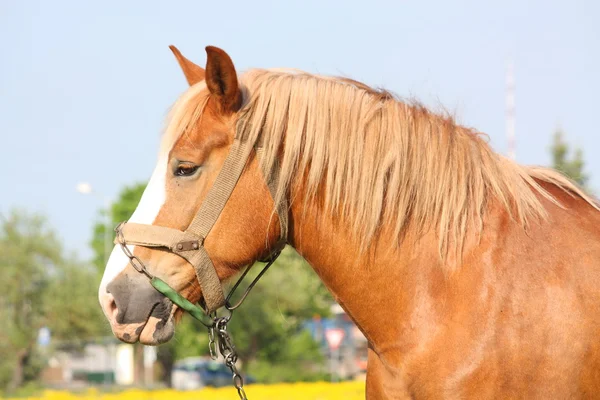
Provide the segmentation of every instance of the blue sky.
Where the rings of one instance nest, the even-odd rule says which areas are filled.
[[[515,60],[517,160],[527,164],[548,164],[551,135],[559,124],[567,134],[568,141],[584,149],[594,189],[600,189],[600,132],[598,127],[600,76],[600,3],[595,1],[505,1],[501,2],[461,1],[253,1],[249,2],[157,1],[39,1],[4,0],[0,2],[0,182],[2,186],[0,213],[16,207],[46,213],[68,248],[87,258],[91,254],[88,244],[101,200],[75,192],[76,182],[89,180],[99,192],[113,199],[124,185],[147,180],[153,168],[164,118],[170,106],[187,85],[167,45],[175,43],[186,56],[203,65],[206,45],[220,46],[231,55],[239,71],[253,67],[292,67],[325,74],[342,74],[375,86],[382,86],[404,97],[416,97],[432,108],[443,107],[455,113],[460,122],[487,133],[495,150],[506,153],[505,122],[505,72],[508,59]]]

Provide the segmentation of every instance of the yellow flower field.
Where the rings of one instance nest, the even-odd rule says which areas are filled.
[[[246,386],[246,392],[249,400],[355,400],[364,399],[364,382],[357,381],[355,382],[333,383],[324,383],[326,382],[263,385],[257,384]],[[238,400],[236,389],[230,386],[216,389],[211,388],[195,391],[182,392],[171,390],[165,390],[147,391],[134,389],[116,393],[102,393],[96,390],[90,390],[81,394],[75,394],[64,391],[45,391],[40,396],[28,398],[34,400],[147,400]]]

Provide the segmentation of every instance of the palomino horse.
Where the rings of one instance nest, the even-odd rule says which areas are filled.
[[[161,147],[158,163],[136,211],[120,233],[120,243],[110,257],[99,291],[100,302],[115,335],[123,341],[156,344],[168,341],[183,310],[152,287],[148,277],[159,277],[194,304],[203,298],[209,311],[223,304],[218,282],[230,278],[244,266],[269,255],[284,243],[291,245],[307,260],[370,342],[366,394],[369,399],[440,398],[589,398],[600,396],[600,214],[597,202],[554,170],[521,166],[492,151],[479,132],[454,124],[453,120],[348,79],[323,77],[293,70],[251,70],[238,76],[230,57],[219,48],[207,47],[206,70],[188,60],[172,48],[190,86],[173,107]],[[215,186],[228,187],[216,195],[210,193]]]

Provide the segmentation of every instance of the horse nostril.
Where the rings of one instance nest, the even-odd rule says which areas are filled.
[[[108,292],[105,296],[105,300],[104,302],[107,315],[113,320],[115,320],[117,316],[118,312],[118,310],[116,302],[113,295],[109,293]]]

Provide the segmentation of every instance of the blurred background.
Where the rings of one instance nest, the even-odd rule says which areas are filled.
[[[230,377],[219,364],[207,361],[207,334],[190,318],[184,318],[173,341],[157,348],[123,344],[114,339],[97,303],[97,289],[112,239],[112,227],[131,215],[155,164],[163,121],[170,106],[188,86],[167,45],[176,44],[185,56],[203,66],[205,45],[215,45],[229,52],[239,72],[254,67],[291,67],[322,74],[347,76],[375,87],[384,87],[404,98],[416,98],[434,110],[448,110],[458,121],[488,134],[493,149],[522,163],[555,166],[594,193],[600,185],[598,114],[600,85],[600,3],[591,1],[507,1],[495,3],[470,1],[254,1],[250,2],[158,1],[82,1],[1,0],[0,5],[0,301],[0,394],[25,397],[46,388],[79,391],[93,386],[108,391],[134,387],[190,389],[230,385]],[[254,383],[363,380],[366,367],[366,341],[303,260],[289,248],[256,288],[231,325],[244,373]]]

